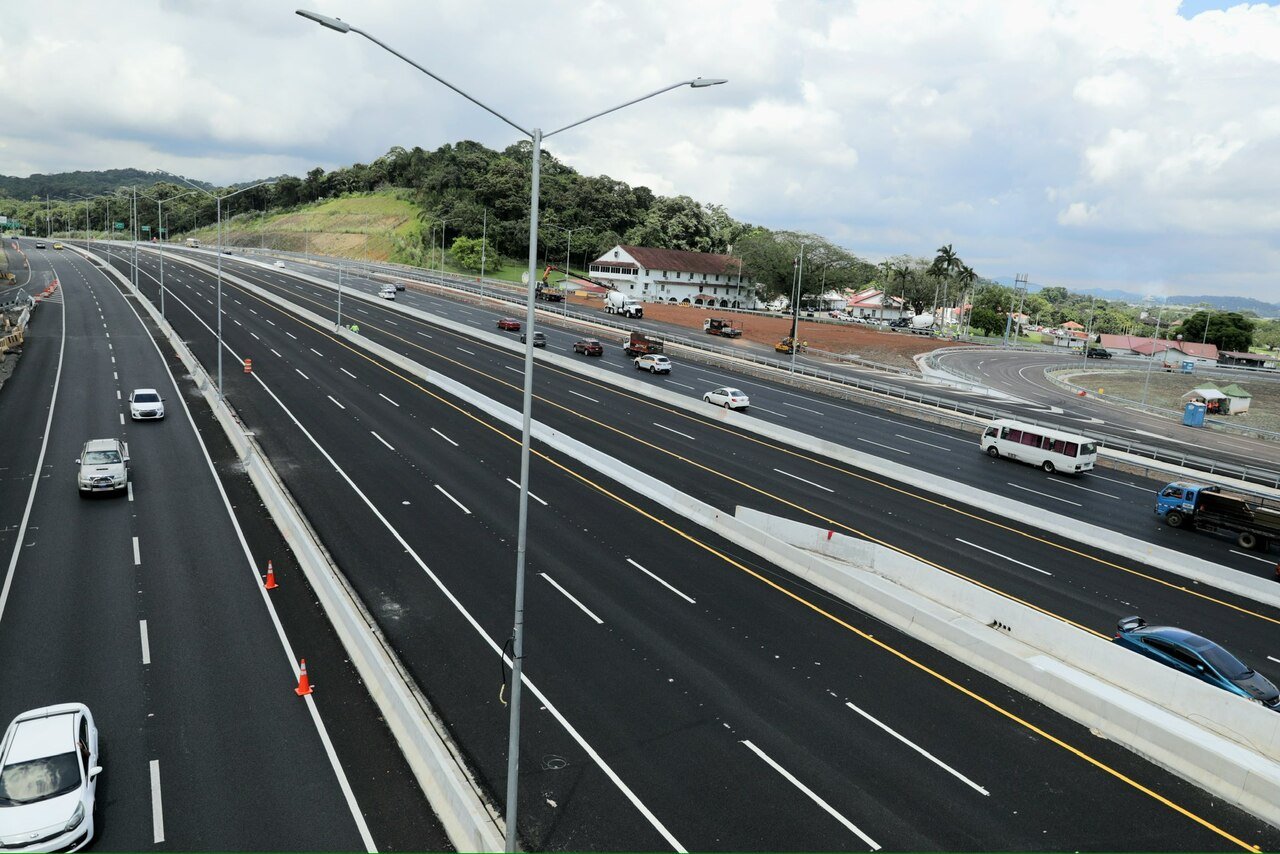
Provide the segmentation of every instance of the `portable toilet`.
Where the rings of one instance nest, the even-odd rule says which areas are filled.
[[[1186,374],[1190,374],[1194,372],[1195,363],[1194,360],[1188,359],[1183,359],[1180,364],[1180,372]]]
[[[1183,426],[1199,427],[1203,427],[1205,418],[1206,406],[1204,403],[1197,401],[1189,401],[1184,406]]]

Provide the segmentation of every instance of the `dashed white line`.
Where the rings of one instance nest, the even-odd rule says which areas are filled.
[[[801,406],[784,401],[782,401],[781,404],[797,409],[821,416],[826,414],[820,411]]]
[[[1271,564],[1272,560],[1268,557],[1263,557],[1239,551],[1235,549],[1229,549],[1230,552],[1244,557],[1249,558],[1266,563]]]
[[[1050,481],[1058,483],[1107,497],[1119,500],[1119,496],[1082,486],[1078,484],[1072,483],[1062,478],[1050,477]]]
[[[1053,573],[1044,570],[990,549],[959,538],[955,538],[957,542],[967,545],[971,547],[1003,559],[1048,576],[1052,577]]]
[[[1268,655],[1267,658],[1272,661],[1278,663],[1280,663],[1280,658],[1278,658]]]
[[[439,484],[435,484],[435,488],[468,515],[471,515],[471,511],[453,496]]]
[[[165,841],[164,830],[159,763],[159,760],[151,760],[149,764],[150,774],[152,808],[153,814],[153,842],[157,843]]]
[[[399,324],[392,320],[384,318],[384,322],[390,325],[394,325],[398,326]]]
[[[1095,478],[1104,480],[1124,486],[1146,492],[1151,492],[1150,488],[1104,476],[1097,474],[1096,471],[1092,471],[1087,474],[1090,479]]]
[[[283,358],[281,354],[273,348],[269,348],[271,352],[277,356],[278,357]]]
[[[119,413],[120,425],[124,425],[125,422],[123,413]]]
[[[309,377],[303,372],[299,369],[295,368],[295,371],[301,376],[305,379],[309,380]]]
[[[130,503],[134,500],[132,481],[126,481],[127,493],[127,498]]]
[[[329,399],[336,405],[341,409],[345,410],[347,408],[337,400],[331,395],[328,395],[328,399]]]
[[[668,379],[667,382],[669,384],[679,386],[693,391],[696,387],[686,384],[680,382]]]
[[[370,431],[372,436],[380,442],[389,449],[393,451],[396,450],[390,444],[379,435],[376,432]]]
[[[250,331],[250,335],[256,340],[261,340],[257,334]]]
[[[510,366],[504,366],[506,369],[523,375],[524,371],[523,368],[518,368]]]
[[[548,506],[546,501],[545,501],[530,491],[529,496],[544,506]],[[506,478],[507,482],[519,489],[520,484],[510,478]]]
[[[293,335],[293,334],[286,331],[286,333],[285,334],[294,340],[298,340],[297,336]]]
[[[646,574],[678,596],[691,604],[696,604],[696,601],[679,590],[667,582],[632,559],[628,558],[627,562],[633,566]]]
[[[132,543],[133,561],[135,566],[140,565],[140,553],[139,538],[136,536],[132,536]]]
[[[117,396],[117,400],[121,400],[122,399],[121,394],[121,392],[118,388],[116,392]]]
[[[139,620],[142,657],[142,663],[148,666],[151,662],[147,622],[146,620]]]
[[[363,313],[367,315],[370,313],[366,310],[359,308],[354,309],[358,312]]]
[[[1039,495],[1048,499],[1070,504],[1079,507],[1083,504],[1054,496],[1025,487],[1011,483],[1006,484],[1016,489]]]
[[[873,441],[865,438],[859,437],[859,441],[889,450],[891,450],[906,455],[910,455],[910,452],[905,450]]]
[[[881,846],[868,836],[850,821],[838,812],[793,775],[777,763],[749,740],[740,742],[748,748],[777,772],[807,796],[822,809],[834,818],[847,829],[858,837],[873,850],[880,850]]]
[[[267,318],[263,318],[267,323],[273,326],[277,326],[274,322]]]
[[[939,759],[868,713],[850,702],[846,702],[846,706],[920,754],[983,795],[990,796],[988,791]]]
[[[356,375],[344,368],[340,368],[340,370],[344,373],[345,373],[352,378],[357,378]]]
[[[539,575],[554,587],[586,614],[597,624],[603,624],[603,620],[596,615],[580,601],[544,572],[540,572]]]
[[[400,405],[390,398],[384,394],[380,393],[379,392],[379,396],[399,409]]]
[[[476,354],[472,351],[470,351],[460,347],[456,347],[454,348],[460,351],[474,356]]]
[[[944,451],[949,451],[949,448],[932,443],[899,434],[893,434],[898,438],[913,442]]]
[[[458,447],[458,443],[437,429],[432,426],[431,431],[435,433],[443,439],[455,447]]]
[[[433,338],[434,337],[426,333],[420,331],[416,331],[416,334],[429,339]]]
[[[600,401],[596,399],[569,389],[566,389],[569,393],[595,403],[599,403]]]
[[[828,492],[834,494],[835,490],[821,485],[780,469],[775,468],[774,471],[778,473],[823,490]]]
[[[695,437],[666,426],[656,422],[652,422],[654,426],[658,427],[667,431],[691,440],[696,441]]]
[[[311,351],[322,358],[324,358],[324,355],[317,350],[313,348],[309,348]]]

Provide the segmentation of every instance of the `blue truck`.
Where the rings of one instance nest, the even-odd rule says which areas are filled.
[[[1239,494],[1223,491],[1220,487],[1186,482],[1172,482],[1158,492],[1155,512],[1172,528],[1188,527],[1201,531],[1234,537],[1237,545],[1242,549],[1265,551],[1274,543],[1280,543],[1280,502],[1263,496]]]

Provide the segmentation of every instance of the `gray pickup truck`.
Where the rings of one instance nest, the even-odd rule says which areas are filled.
[[[84,496],[97,492],[110,492],[114,493],[126,491],[128,487],[129,465],[129,456],[127,444],[117,439],[97,439],[86,442],[76,463],[78,467],[77,482],[80,494]]]

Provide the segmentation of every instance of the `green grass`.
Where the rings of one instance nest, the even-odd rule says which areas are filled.
[[[1195,374],[1186,374],[1165,372],[1157,365],[1149,372],[1150,381],[1147,385],[1148,372],[1141,370],[1110,370],[1078,373],[1064,376],[1067,381],[1085,388],[1103,398],[1111,396],[1142,402],[1146,386],[1146,402],[1153,406],[1181,411],[1183,404],[1181,396],[1199,385],[1211,382],[1225,386],[1229,380]],[[1243,378],[1238,383],[1253,395],[1248,414],[1232,416],[1214,416],[1227,423],[1280,432],[1280,384],[1265,381],[1252,383]]]

